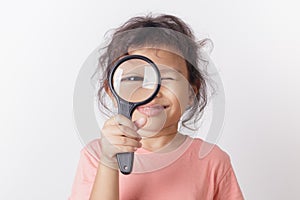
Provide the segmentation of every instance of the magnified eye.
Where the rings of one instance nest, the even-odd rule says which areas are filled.
[[[134,81],[143,81],[144,79],[144,77],[138,76],[129,76],[127,77],[123,77],[121,80],[122,82],[127,81],[131,81],[129,82]]]

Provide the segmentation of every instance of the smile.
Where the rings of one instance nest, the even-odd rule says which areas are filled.
[[[159,114],[167,108],[170,106],[165,106],[157,104],[153,105],[145,106],[139,106],[137,109],[139,112],[145,115],[150,117],[155,116]]]

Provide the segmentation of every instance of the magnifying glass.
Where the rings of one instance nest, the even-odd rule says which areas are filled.
[[[132,119],[132,115],[135,108],[148,103],[154,99],[159,91],[161,83],[160,73],[158,68],[154,62],[148,58],[144,56],[140,55],[128,55],[117,61],[111,71],[109,75],[109,85],[110,89],[116,100],[118,105],[118,113],[123,115],[129,119]],[[126,175],[131,173],[133,167],[134,153],[132,152],[126,152],[122,153],[118,153],[117,156],[118,165],[121,172]]]

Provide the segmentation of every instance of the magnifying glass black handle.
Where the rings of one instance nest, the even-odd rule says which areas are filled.
[[[120,171],[122,172],[120,173],[127,175],[131,173],[132,172],[134,157],[134,153],[132,152],[122,152],[124,153],[119,153],[116,155]],[[136,105],[132,103],[119,100],[118,109],[118,113],[123,115],[129,119],[131,120],[132,118],[132,113]]]
[[[133,167],[134,153],[132,152],[126,152],[122,153],[118,153],[117,155],[117,159],[120,171],[122,172],[120,173],[127,175],[131,173]]]
[[[109,87],[111,91],[115,97],[118,104],[118,113],[123,115],[129,119],[131,120],[132,118],[132,114],[135,108],[141,105],[147,104],[148,103],[154,99],[159,91],[161,83],[161,79],[159,70],[158,68],[153,61],[146,57],[141,55],[129,55],[125,57],[124,57],[117,62],[112,69],[109,75]],[[113,80],[114,82],[114,75],[118,67],[125,62],[132,59],[137,59],[142,60],[147,63],[146,67],[151,66],[152,71],[150,70],[151,71],[145,70],[149,68],[144,68],[144,73],[148,73],[153,77],[151,78],[156,77],[156,87],[155,87],[151,96],[147,95],[147,96],[148,97],[141,101],[137,102],[130,102],[130,99],[128,100],[122,98],[116,91],[114,87]],[[117,159],[120,171],[124,174],[126,175],[131,173],[133,166],[134,157],[134,153],[132,152],[125,152],[121,153],[117,153]],[[119,79],[118,75],[115,80]],[[121,71],[119,72],[122,72],[122,68],[121,66]],[[148,72],[153,72],[151,73]]]

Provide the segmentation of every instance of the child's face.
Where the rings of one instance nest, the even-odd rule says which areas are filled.
[[[188,81],[188,72],[185,60],[181,57],[168,51],[147,48],[135,50],[130,52],[130,54],[137,54],[145,56],[151,59],[158,67],[161,73],[162,83],[160,91],[154,100],[147,104],[139,107],[135,110],[132,117],[134,121],[142,117],[147,117],[147,124],[138,132],[145,137],[150,137],[155,135],[159,132],[162,134],[167,134],[164,132],[177,132],[178,121],[190,102],[191,92],[191,87]]]

